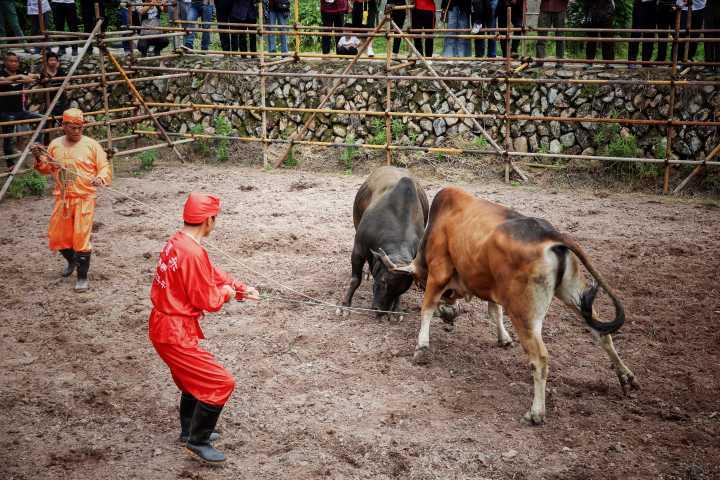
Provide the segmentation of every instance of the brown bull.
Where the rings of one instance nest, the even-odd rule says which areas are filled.
[[[394,269],[413,273],[417,281],[425,290],[421,313],[421,326],[414,358],[418,364],[428,361],[430,322],[441,300],[452,302],[458,298],[476,296],[489,302],[489,314],[497,324],[498,340],[501,345],[510,344],[510,339],[502,323],[502,307],[506,309],[523,348],[529,357],[534,381],[534,397],[532,405],[524,418],[535,424],[543,422],[545,415],[545,388],[548,371],[548,353],[541,336],[542,323],[554,296],[583,316],[612,362],[624,391],[627,386],[638,387],[633,374],[624,364],[615,350],[610,334],[618,330],[624,321],[623,305],[603,278],[593,267],[582,249],[569,237],[560,233],[544,220],[524,216],[503,206],[479,199],[458,188],[445,188],[437,194],[431,206],[429,222],[418,253],[412,263]],[[605,290],[614,303],[616,315],[612,322],[600,322],[592,305],[598,289],[598,284]],[[597,283],[588,288],[580,271],[581,262]]]

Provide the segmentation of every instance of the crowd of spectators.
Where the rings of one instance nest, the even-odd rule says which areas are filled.
[[[574,1],[581,18],[579,23],[590,29],[585,32],[585,58],[594,59],[599,48],[603,60],[614,60],[619,42],[592,39],[615,35],[616,0],[540,0],[538,13],[528,14],[526,0],[412,0],[412,8],[396,8],[391,13],[394,23],[418,36],[413,40],[415,48],[426,57],[433,57],[437,38],[442,38],[442,57],[497,57],[497,39],[467,39],[466,34],[503,34],[507,24],[517,29],[523,27],[531,16],[537,14],[538,39],[534,41],[534,57],[541,66],[548,53],[548,38],[554,34],[554,58],[564,58],[567,52],[564,38],[569,3]],[[145,36],[161,33],[161,16],[207,29],[217,24],[219,32],[220,48],[224,51],[257,52],[258,0],[121,0],[117,12],[120,28],[139,27],[139,34]],[[681,37],[687,36],[687,26],[692,37],[699,38],[698,29],[720,28],[720,1],[700,0],[633,0],[631,28],[636,29],[661,29],[669,33],[634,32],[629,36],[637,41],[628,42],[627,57],[631,62],[644,61],[664,61],[672,54],[670,33],[675,27],[676,11],[681,14]],[[323,54],[356,52],[367,29],[377,26],[381,0],[317,0],[322,26],[320,45]],[[39,34],[42,28],[72,32],[93,30],[95,19],[95,2],[91,0],[26,0],[26,12],[32,36]],[[268,52],[288,53],[288,27],[293,0],[261,0],[265,28],[275,33],[266,36]],[[22,35],[14,0],[0,0],[0,38],[8,32],[18,38]],[[170,44],[168,39],[155,37],[133,42],[124,42],[123,47],[128,54],[136,49],[143,55],[157,55]],[[182,40],[182,48],[194,49],[198,36],[201,50],[211,49],[211,32],[190,32]],[[520,43],[518,38],[512,40],[506,53],[507,42],[499,39],[501,56],[517,56]],[[705,42],[705,58],[713,61],[719,57],[720,43]],[[693,61],[700,42],[689,42],[688,59]],[[385,0],[390,6],[402,7],[410,0]],[[399,53],[402,40],[395,37],[392,47],[393,54]],[[369,57],[375,56],[371,41],[366,52]],[[105,1],[98,4],[101,16],[105,14]],[[61,46],[56,52],[61,56],[68,52]],[[72,47],[70,54],[77,55],[77,47]],[[440,25],[444,32],[435,32]]]

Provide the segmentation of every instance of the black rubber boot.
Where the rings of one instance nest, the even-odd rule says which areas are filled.
[[[76,252],[75,256],[77,265],[77,279],[75,287],[75,292],[84,292],[88,290],[89,286],[88,277],[87,277],[89,269],[90,264],[91,252]]]
[[[76,264],[75,251],[72,249],[61,249],[60,252],[67,262],[67,265],[63,271],[62,274],[63,277],[67,277],[71,275],[76,268]]]
[[[213,432],[223,407],[218,407],[210,405],[197,401],[197,403],[191,423],[189,438],[186,447],[190,453],[200,461],[210,464],[222,464],[225,460],[225,455],[213,447],[210,443],[210,438]]]
[[[181,431],[179,440],[184,443],[188,441],[191,423],[197,403],[197,399],[190,394],[183,392],[180,401],[180,419]],[[220,436],[218,432],[213,431],[210,437],[209,441],[212,442],[216,441]]]

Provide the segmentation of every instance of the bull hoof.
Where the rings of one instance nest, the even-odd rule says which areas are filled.
[[[502,348],[506,348],[511,346],[512,344],[512,339],[508,338],[499,338],[498,341],[498,346]]]
[[[413,358],[413,363],[417,365],[427,365],[430,361],[430,354],[429,347],[425,346],[423,347],[419,347],[415,350]]]
[[[344,308],[340,306],[339,305],[336,309],[335,314],[342,317],[346,317],[349,316],[350,312],[351,311],[346,308]]]
[[[530,410],[523,416],[523,420],[532,425],[540,425],[544,423],[545,419],[545,413],[540,413],[534,412]]]
[[[631,372],[624,373],[618,372],[617,374],[621,387],[623,391],[623,395],[628,395],[628,386],[632,390],[637,390],[641,388],[635,378],[634,374]]]
[[[454,331],[455,327],[454,323],[444,323],[442,326],[445,331],[449,333],[451,333]]]

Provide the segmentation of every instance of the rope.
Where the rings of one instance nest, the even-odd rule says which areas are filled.
[[[380,310],[357,307],[350,307],[334,304],[318,299],[299,291],[276,280],[271,277],[252,268],[233,255],[227,252],[206,238],[203,242],[205,246],[239,266],[264,279],[269,282],[274,284],[283,289],[305,298],[309,301],[303,301],[288,299],[281,297],[274,297],[266,296],[266,298],[277,298],[278,300],[305,304],[314,306],[366,313],[379,313],[403,315],[408,315],[409,312]],[[162,211],[126,193],[103,184],[102,188],[114,194],[127,199],[155,213],[166,221],[170,221]],[[44,146],[38,145],[36,148],[43,151],[43,155],[47,155],[50,163],[64,170],[87,180],[93,179],[80,171],[72,171],[52,157]]]

